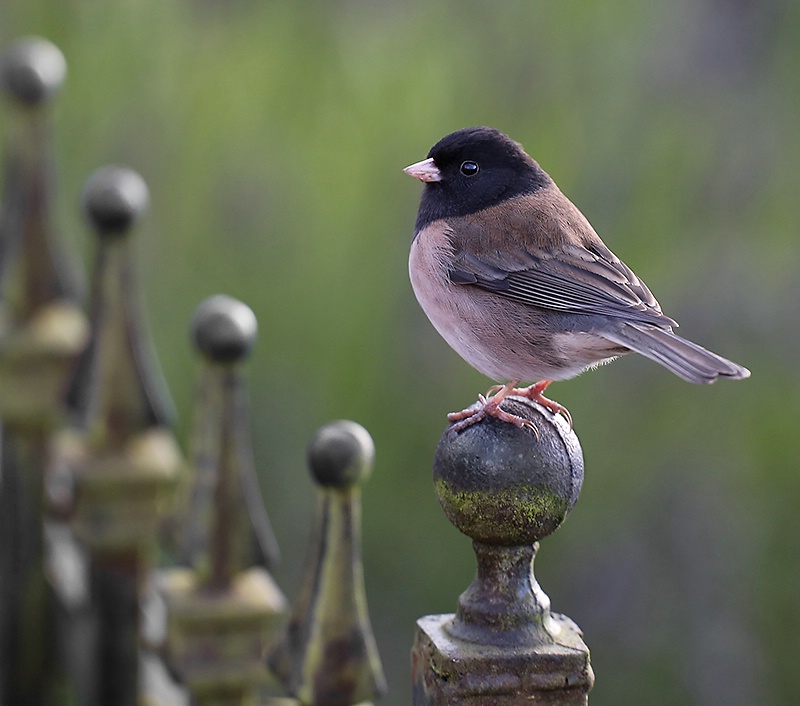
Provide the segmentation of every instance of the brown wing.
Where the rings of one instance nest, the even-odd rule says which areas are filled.
[[[662,314],[659,304],[645,284],[620,260],[599,241],[585,246],[563,244],[551,249],[530,250],[519,248],[508,250],[490,250],[487,255],[456,249],[450,264],[450,278],[453,283],[476,286],[507,298],[533,306],[565,312],[616,317],[668,327],[677,325],[673,320]]]

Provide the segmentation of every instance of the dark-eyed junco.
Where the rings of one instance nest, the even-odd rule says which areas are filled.
[[[449,415],[457,431],[490,414],[523,427],[525,421],[500,409],[501,401],[509,394],[524,395],[570,418],[564,407],[541,395],[551,381],[569,379],[592,367],[631,351],[645,355],[691,383],[712,383],[720,376],[736,379],[748,378],[750,371],[673,333],[676,322],[666,316],[645,284],[605,246],[588,221],[519,144],[494,128],[472,127],[449,134],[432,147],[426,159],[403,170],[424,183],[409,260],[410,279],[418,301],[438,332],[474,368],[496,381],[508,381],[487,398],[480,396],[481,404]],[[528,387],[516,389],[522,380],[535,383]]]

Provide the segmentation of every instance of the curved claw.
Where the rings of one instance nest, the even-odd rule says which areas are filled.
[[[505,422],[510,423],[521,429],[527,428],[534,432],[537,438],[540,438],[538,430],[533,422],[529,420],[505,411],[498,406],[493,405],[491,400],[487,400],[481,396],[482,402],[481,406],[472,406],[459,412],[454,412],[447,415],[449,421],[453,423],[449,429],[450,433],[457,433],[480,421],[489,415]]]
[[[492,416],[494,416],[502,421],[513,424],[521,429],[530,429],[535,435],[538,441],[540,439],[540,435],[536,426],[532,421],[510,413],[498,408]]]
[[[571,431],[573,427],[573,423],[571,415],[568,409],[559,403],[542,396],[538,398],[534,398],[534,400],[540,403],[555,414],[562,414],[568,423]]]
[[[478,395],[479,403],[461,411],[448,414],[448,419],[452,424],[450,431],[456,433],[478,422],[487,416],[492,416],[506,422],[511,423],[520,428],[531,428],[539,439],[539,433],[534,424],[528,420],[503,410],[499,407],[506,396],[513,395],[527,398],[540,404],[555,414],[562,414],[572,430],[573,426],[572,418],[567,408],[555,401],[545,397],[542,393],[550,384],[549,380],[541,381],[524,388],[515,388],[520,380],[514,380],[502,386],[497,385],[490,387],[485,396]]]
[[[505,411],[500,408],[503,399],[512,391],[514,386],[519,381],[513,381],[504,386],[491,387],[486,396],[478,395],[479,405],[474,405],[461,411],[448,414],[448,421],[453,422],[449,432],[457,433],[488,416],[492,416],[502,421],[513,424],[519,428],[527,428],[532,430],[539,439],[539,431],[531,421]]]
[[[551,381],[541,381],[525,388],[516,388],[511,390],[509,394],[525,397],[540,404],[556,414],[562,414],[565,418],[569,425],[570,430],[574,429],[571,415],[566,407],[557,402],[546,397],[542,393],[549,385]]]

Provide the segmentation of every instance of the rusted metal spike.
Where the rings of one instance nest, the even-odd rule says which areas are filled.
[[[146,184],[135,171],[120,166],[108,166],[97,170],[89,179],[84,190],[84,210],[98,237],[96,260],[92,285],[90,312],[92,335],[69,391],[68,402],[75,411],[78,424],[87,428],[94,444],[119,448],[130,436],[150,428],[169,426],[172,416],[172,403],[147,337],[139,297],[129,235],[135,223],[147,207],[149,197]]]
[[[192,337],[205,362],[197,393],[197,402],[188,458],[194,474],[180,550],[180,562],[203,574],[209,586],[220,588],[228,586],[233,575],[254,565],[274,566],[279,558],[279,550],[271,524],[261,499],[250,440],[245,387],[240,363],[247,357],[256,337],[257,323],[251,309],[241,302],[221,294],[205,300],[197,309],[192,324]]]
[[[253,566],[267,556],[277,558],[277,546],[259,493],[248,432],[244,384],[241,367],[256,337],[256,319],[247,305],[226,296],[215,296],[200,304],[192,323],[192,337],[204,360],[192,437],[190,462],[194,473],[184,518],[180,552],[182,562],[190,567],[162,572],[160,587],[167,606],[168,628],[165,653],[169,664],[199,706],[248,706],[255,703],[254,693],[270,679],[263,656],[270,647],[275,626],[288,610],[286,599],[264,568]],[[254,553],[254,543],[261,547]]]
[[[92,336],[70,388],[70,400],[79,406],[76,449],[70,460],[75,465],[76,497],[73,525],[77,534],[96,553],[148,553],[157,539],[157,525],[175,482],[182,458],[168,425],[166,388],[156,370],[140,316],[128,238],[129,231],[146,206],[149,193],[140,175],[123,167],[105,167],[94,173],[85,187],[84,205],[89,219],[99,236],[97,267],[93,273]]]
[[[320,429],[309,446],[308,458],[312,476],[320,487],[319,517],[314,548],[284,641],[273,654],[269,664],[283,682],[289,694],[306,706],[349,706],[377,698],[386,691],[385,679],[368,617],[361,556],[360,487],[371,472],[374,450],[372,439],[364,428],[350,421],[337,421]]]
[[[0,80],[10,107],[9,135],[6,141],[3,206],[0,216],[0,289],[6,290],[6,279],[14,276],[18,281],[17,291],[8,303],[11,315],[16,319],[27,320],[44,304],[58,300],[76,301],[80,295],[79,276],[74,264],[65,251],[51,220],[52,194],[52,162],[50,101],[59,92],[66,74],[66,63],[59,49],[45,39],[29,38],[15,42],[7,49],[0,60]]]
[[[147,189],[139,174],[122,167],[106,167],[95,172],[87,183],[84,196],[85,213],[99,237],[91,307],[92,336],[72,385],[70,399],[77,411],[74,439],[64,440],[65,455],[75,478],[75,500],[71,518],[73,531],[91,552],[90,586],[97,633],[93,649],[96,677],[92,705],[135,706],[139,700],[139,602],[143,584],[150,570],[162,520],[168,508],[182,463],[180,451],[167,423],[165,391],[145,337],[139,311],[128,233],[147,205]]]
[[[65,256],[51,218],[52,194],[51,99],[59,92],[67,69],[62,53],[44,39],[30,38],[13,43],[0,57],[0,86],[8,113],[3,159],[4,187],[0,209],[0,419],[3,425],[0,473],[0,703],[23,706],[44,703],[55,672],[54,603],[45,570],[47,544],[43,524],[48,511],[44,493],[46,473],[52,459],[52,431],[63,419],[63,391],[67,377],[86,342],[89,326],[77,303],[76,273]]]
[[[86,319],[78,304],[77,272],[67,257],[51,218],[52,194],[51,164],[52,160],[50,102],[60,89],[66,73],[64,57],[54,45],[44,39],[30,38],[13,43],[0,58],[0,81],[10,110],[9,133],[5,141],[4,162],[4,190],[0,213],[0,372],[0,417],[8,424],[30,424],[55,423],[61,412],[65,375],[85,346],[88,329]]]

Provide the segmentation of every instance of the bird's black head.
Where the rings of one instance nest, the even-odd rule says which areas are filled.
[[[449,134],[434,145],[428,153],[428,159],[407,168],[407,173],[426,182],[421,199],[416,225],[417,232],[433,221],[442,218],[467,215],[497,204],[506,199],[531,193],[552,183],[548,175],[528,156],[520,145],[498,130],[487,127],[471,127]]]

